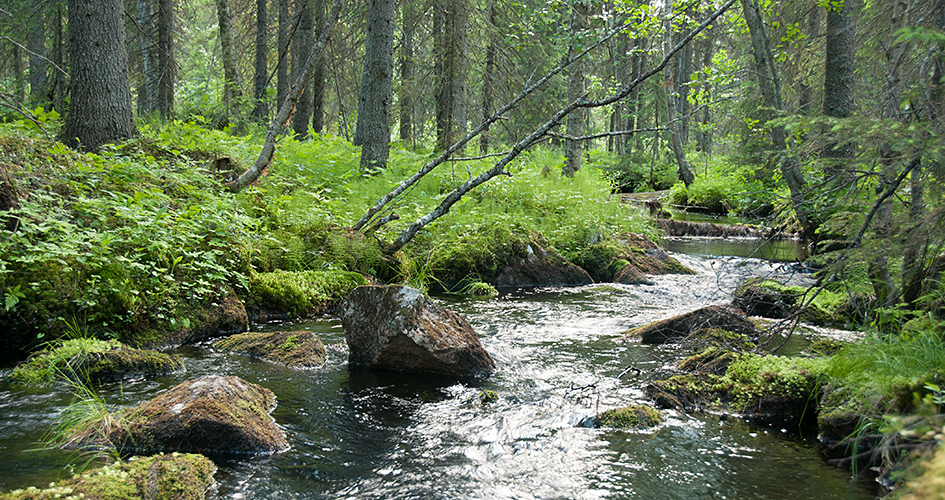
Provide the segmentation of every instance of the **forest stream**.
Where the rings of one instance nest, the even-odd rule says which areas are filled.
[[[269,457],[215,459],[219,469],[210,498],[346,498],[425,499],[492,498],[795,499],[875,499],[875,483],[869,476],[852,480],[850,471],[826,464],[819,451],[813,429],[754,427],[738,419],[709,415],[694,416],[664,410],[665,422],[652,430],[631,432],[594,429],[587,422],[599,411],[643,401],[643,381],[677,359],[674,346],[648,346],[619,340],[622,330],[705,306],[728,302],[735,286],[746,277],[774,273],[806,280],[789,265],[739,257],[674,255],[699,274],[654,276],[655,285],[628,286],[607,284],[506,294],[486,301],[441,296],[438,301],[467,317],[498,364],[496,375],[477,386],[424,375],[349,370],[340,319],[328,317],[291,324],[254,325],[255,330],[307,329],[317,333],[329,349],[328,361],[317,370],[299,371],[237,355],[215,352],[207,345],[182,347],[176,351],[185,358],[186,373],[103,386],[101,394],[111,405],[132,405],[184,380],[212,374],[235,375],[273,390],[279,401],[273,417],[286,430],[292,449]],[[71,399],[69,391],[4,385],[0,389],[0,490],[44,484],[70,475],[63,463],[82,463],[61,450],[38,451],[40,439]],[[489,404],[479,402],[481,390],[496,391],[499,400]],[[617,377],[629,364],[643,370],[638,376]],[[794,348],[807,341],[798,336]]]

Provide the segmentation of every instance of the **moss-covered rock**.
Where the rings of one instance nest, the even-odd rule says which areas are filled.
[[[138,457],[122,462],[86,471],[70,479],[57,482],[41,489],[34,487],[16,490],[0,495],[0,500],[42,500],[65,499],[135,500],[144,498],[158,500],[203,500],[212,483],[216,467],[212,461],[202,455],[173,453],[168,455],[161,454],[149,457]]]
[[[719,379],[712,391],[725,393],[731,410],[758,419],[788,420],[793,419],[813,422],[816,417],[819,392],[823,385],[823,376],[827,366],[827,360],[820,358],[807,358],[752,354],[742,356],[729,365],[724,376]]]
[[[499,397],[495,391],[491,390],[484,390],[479,393],[479,400],[481,404],[486,405],[494,403],[498,401]]]
[[[228,288],[224,293],[213,299],[181,304],[175,308],[175,315],[185,321],[185,325],[175,330],[153,334],[151,339],[142,339],[143,343],[150,346],[172,347],[190,343],[198,342],[222,335],[230,335],[247,331],[249,326],[248,314],[244,305],[232,288]]]
[[[249,291],[245,301],[247,310],[252,318],[273,317],[304,317],[325,313],[331,308],[338,305],[345,295],[355,287],[368,284],[367,280],[359,273],[340,271],[304,271],[300,272],[277,271],[268,273],[256,273],[249,277]]]
[[[745,311],[747,315],[779,319],[787,317],[794,312],[798,297],[803,294],[803,290],[798,287],[787,287],[779,280],[763,277],[748,278],[738,286],[734,293],[733,303]]]
[[[275,395],[267,389],[235,377],[209,376],[179,384],[151,400],[121,411],[115,420],[120,423],[108,434],[108,441],[122,452],[166,452],[173,451],[221,455],[266,455],[289,449],[284,431],[277,426],[269,414],[275,408]]]
[[[152,350],[135,349],[122,344],[116,340],[80,339],[73,339],[55,343],[52,347],[33,355],[25,362],[13,369],[8,378],[11,382],[41,384],[48,384],[60,380],[70,380],[78,383],[112,381],[141,376],[163,375],[185,370],[185,366],[179,357]]]
[[[670,409],[676,409],[682,411],[694,411],[711,407],[718,407],[718,395],[714,394],[712,390],[719,377],[708,373],[694,373],[692,374],[674,375],[666,379],[653,381],[646,386],[645,395],[656,403],[659,408]]]
[[[213,347],[221,350],[233,352],[281,364],[295,368],[311,368],[319,366],[325,362],[326,350],[323,344],[316,335],[308,331],[288,331],[284,332],[250,332],[234,335],[213,343]]]
[[[629,429],[643,429],[652,427],[658,425],[662,422],[662,417],[659,411],[648,406],[644,405],[630,405],[622,408],[610,409],[602,412],[596,416],[595,423],[595,427],[602,428]]]
[[[509,262],[493,280],[496,286],[503,289],[530,287],[557,286],[579,286],[593,283],[592,279],[585,270],[567,261],[563,256],[552,250],[535,243],[529,243],[524,254],[516,256]]]
[[[717,328],[740,335],[753,336],[757,333],[754,324],[750,322],[744,312],[733,306],[710,306],[677,316],[638,327],[624,332],[625,339],[632,340],[638,339],[645,344],[658,344],[676,341],[687,337],[701,330]]]
[[[573,261],[587,271],[596,282],[618,282],[626,284],[641,284],[650,282],[644,276],[649,275],[672,274],[693,274],[694,272],[669,255],[660,247],[643,235],[635,234],[626,234],[617,239],[608,239],[589,246],[573,257]]]

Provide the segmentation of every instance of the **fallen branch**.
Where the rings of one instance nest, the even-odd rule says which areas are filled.
[[[224,187],[231,192],[237,192],[258,179],[261,174],[271,163],[274,155],[277,138],[290,120],[295,109],[296,103],[300,97],[308,80],[312,77],[316,66],[328,44],[328,40],[333,27],[340,16],[342,5],[342,0],[334,0],[331,12],[316,43],[298,76],[289,91],[276,116],[267,131],[266,137],[259,155],[253,166],[247,170],[237,178],[225,184]]]

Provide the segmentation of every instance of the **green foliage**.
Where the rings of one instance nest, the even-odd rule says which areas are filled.
[[[941,384],[945,377],[945,343],[941,340],[945,327],[940,323],[927,328],[894,335],[871,334],[859,342],[845,346],[833,357],[829,366],[828,374],[836,380],[838,385],[851,388],[856,392],[850,396],[866,412],[874,411],[875,401],[882,401],[889,406],[888,410],[903,411],[913,404],[913,393],[921,391],[927,384]],[[880,412],[888,409],[879,407]]]
[[[759,216],[766,215],[772,211],[772,200],[778,196],[781,188],[777,188],[774,174],[757,165],[738,165],[736,158],[720,156],[708,159],[702,176],[697,176],[695,182],[687,188],[682,182],[676,182],[671,189],[670,202],[675,205],[696,207],[701,211],[722,215],[729,214],[747,216]],[[694,157],[693,162],[694,170],[701,160]]]

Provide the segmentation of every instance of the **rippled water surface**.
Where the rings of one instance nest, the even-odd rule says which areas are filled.
[[[795,429],[753,428],[738,420],[664,412],[666,423],[647,432],[602,431],[586,426],[586,420],[602,410],[642,401],[642,379],[674,359],[673,347],[654,347],[620,341],[622,330],[729,299],[732,288],[745,276],[787,272],[791,269],[738,258],[714,259],[680,257],[700,274],[656,277],[656,285],[633,286],[611,285],[520,293],[489,300],[438,299],[466,316],[499,366],[495,376],[477,386],[431,376],[349,369],[340,321],[330,318],[288,325],[262,325],[258,329],[307,329],[318,333],[329,349],[327,364],[315,370],[297,371],[200,346],[180,348],[188,369],[185,374],[108,386],[102,393],[114,405],[133,404],[184,380],[210,374],[237,375],[271,389],[279,399],[273,416],[286,432],[293,449],[271,457],[220,460],[213,498],[431,498],[544,498],[749,499],[827,498],[862,499],[875,497],[869,480],[851,481],[849,472],[825,464],[811,436],[799,436]],[[0,490],[53,481],[70,457],[59,451],[29,451],[71,398],[65,391],[0,386]],[[486,388],[499,394],[498,402],[482,406],[477,396]],[[636,380],[616,378],[630,364],[644,371]]]

